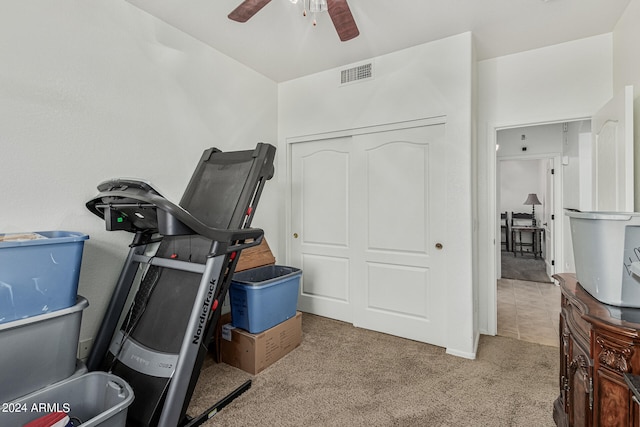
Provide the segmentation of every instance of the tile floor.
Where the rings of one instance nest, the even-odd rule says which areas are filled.
[[[526,341],[557,347],[559,346],[558,321],[560,310],[560,288],[552,283],[542,283],[508,279],[499,279],[497,287],[498,310],[497,315],[497,335],[515,338]]]

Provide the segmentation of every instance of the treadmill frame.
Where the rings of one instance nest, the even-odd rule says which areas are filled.
[[[202,274],[174,369],[160,402],[149,402],[156,408],[161,408],[159,415],[153,410],[159,427],[196,426],[208,420],[231,401],[252,386],[249,380],[199,416],[189,419],[186,413],[210,341],[211,341],[241,250],[261,244],[264,234],[263,230],[249,227],[265,182],[273,176],[273,162],[275,155],[275,147],[260,142],[252,153],[253,163],[230,222],[241,228],[225,229],[208,226],[182,207],[171,203],[146,182],[127,179],[117,179],[104,182],[98,186],[99,194],[87,203],[87,208],[105,221],[107,230],[124,230],[135,233],[130,249],[87,362],[88,371],[98,370],[109,353],[109,348],[118,332],[118,324],[138,273],[138,265],[143,264]],[[211,240],[211,246],[204,264],[154,256],[144,255],[148,245],[159,241],[158,236],[199,235]],[[193,184],[202,169],[204,162],[221,151],[213,148],[205,151],[181,201],[181,205],[193,195]],[[126,210],[144,211],[143,220],[139,221],[132,215],[121,215]],[[150,360],[139,360],[148,365]],[[165,371],[173,367],[164,365]],[[224,154],[233,156],[233,152]]]

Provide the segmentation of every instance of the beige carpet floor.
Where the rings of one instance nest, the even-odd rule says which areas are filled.
[[[256,376],[226,365],[208,361],[204,366],[189,409],[190,415],[201,412],[248,379],[253,378],[252,387],[211,419],[204,426],[540,426],[553,426],[552,412],[554,400],[558,393],[558,349],[505,337],[481,336],[476,361],[447,355],[442,348],[357,328],[345,323],[308,314],[303,314],[303,342],[298,348]]]

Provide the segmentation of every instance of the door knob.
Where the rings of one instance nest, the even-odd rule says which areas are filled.
[[[442,243],[439,243],[439,242],[435,244],[436,249],[440,250],[444,248],[443,247]]]
[[[293,236],[294,238],[298,238],[298,233],[294,233]]]

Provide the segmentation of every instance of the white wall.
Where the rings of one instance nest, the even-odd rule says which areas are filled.
[[[534,157],[539,158],[549,156],[557,155],[562,152],[563,123],[554,123],[550,124],[503,129],[497,131],[497,143],[499,147],[496,151],[497,158],[515,158]]]
[[[640,55],[638,55],[638,40],[640,40],[640,0],[631,0],[626,10],[614,29],[613,36],[613,77],[614,93],[618,93],[627,85],[634,85],[634,124],[635,160],[634,164],[635,178],[635,211],[640,210]]]
[[[499,165],[500,173],[500,203],[499,213],[508,212],[509,217],[512,212],[519,213],[531,213],[531,206],[523,204],[529,193],[533,193],[537,194],[540,201],[544,199],[545,188],[544,183],[544,170],[541,171],[540,163],[544,161],[535,159],[536,160],[501,160]],[[541,206],[537,206],[536,217],[539,221],[542,214]]]
[[[158,185],[169,199],[178,202],[203,150],[214,145],[224,150],[251,148],[259,141],[276,143],[277,85],[271,81],[123,1],[33,0],[0,2],[0,111],[0,194],[2,198],[1,232],[63,229],[90,234],[85,249],[78,292],[90,300],[90,307],[84,312],[81,339],[93,337],[128,250],[131,235],[124,232],[105,232],[103,224],[84,207],[85,202],[97,193],[96,185],[104,179],[122,176],[144,177]],[[267,186],[254,224],[277,236],[275,189]]]
[[[591,140],[591,122],[587,120],[581,121],[569,122],[567,125],[567,130],[562,153],[565,158],[566,163],[563,167],[564,174],[563,177],[563,208],[586,210],[592,209],[591,202],[591,194],[593,190],[591,186],[592,174],[592,162],[590,150]],[[584,146],[580,141],[587,139],[588,145]]]
[[[472,157],[471,145],[472,89],[472,35],[467,33],[375,58],[374,63],[375,76],[372,80],[338,88],[340,69],[331,70],[279,84],[279,128],[280,156],[285,155],[287,139],[300,136],[447,115],[447,137],[450,144],[449,156],[446,161],[452,177],[447,183],[448,241],[447,247],[454,255],[447,266],[447,285],[450,295],[448,305],[448,334],[450,338],[447,348],[452,352],[468,355],[475,354],[474,341],[477,334],[473,317],[472,262],[472,189],[471,185]],[[282,195],[286,194],[286,183],[284,179],[281,183]]]
[[[496,166],[495,139],[496,129],[588,117],[608,101],[612,94],[612,34],[607,34],[478,62],[478,143],[479,147],[478,182],[479,257],[480,329],[484,332],[495,332],[495,289],[496,247],[494,240],[496,236],[496,191],[495,170]]]
[[[563,167],[563,181],[562,185],[563,199],[563,208],[585,210],[592,210],[593,177],[592,173],[591,134],[591,120],[568,122],[566,135],[563,144],[563,154],[565,161]],[[563,225],[563,265],[558,265],[558,271],[565,272],[575,272],[575,266],[572,245],[569,218],[563,214],[561,218]]]

